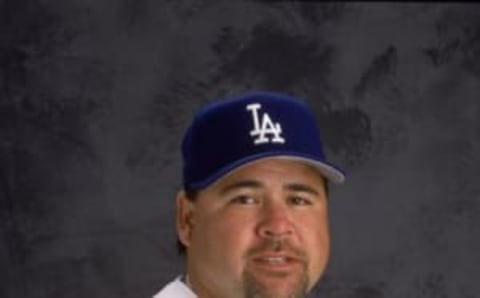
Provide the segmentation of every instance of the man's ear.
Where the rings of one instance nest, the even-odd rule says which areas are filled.
[[[184,190],[178,192],[176,199],[176,221],[177,231],[178,237],[184,246],[189,247],[191,241],[193,226],[193,216],[195,207],[195,203],[187,198]]]

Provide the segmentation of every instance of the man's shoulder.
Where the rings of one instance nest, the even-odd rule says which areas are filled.
[[[183,281],[182,283],[181,277],[177,277],[176,279],[170,282],[163,287],[158,293],[153,296],[153,298],[195,298],[197,297],[187,286]]]

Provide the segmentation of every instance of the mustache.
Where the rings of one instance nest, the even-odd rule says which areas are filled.
[[[287,239],[268,239],[263,241],[258,245],[248,250],[246,254],[247,258],[256,256],[264,253],[273,252],[284,252],[293,257],[297,259],[303,263],[307,263],[307,256],[304,250],[294,245]]]

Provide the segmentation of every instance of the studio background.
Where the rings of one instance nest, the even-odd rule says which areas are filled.
[[[347,184],[332,188],[330,200],[333,253],[326,277],[311,297],[348,298],[480,298],[480,242],[479,238],[480,216],[480,6],[476,4],[327,3],[272,1],[156,1],[152,0],[84,1],[2,0],[0,10],[0,298],[149,297],[182,270],[182,259],[176,252],[174,225],[174,198],[181,181],[181,161],[179,149],[182,134],[195,111],[206,102],[252,89],[286,92],[307,99],[318,117],[330,159],[347,171]]]

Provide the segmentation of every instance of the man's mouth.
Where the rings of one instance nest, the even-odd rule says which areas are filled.
[[[299,259],[293,256],[287,255],[260,255],[253,258],[253,263],[262,267],[270,269],[274,269],[285,270],[297,265],[301,263]]]
[[[283,275],[289,272],[296,271],[300,268],[305,268],[307,265],[307,259],[303,252],[286,242],[281,242],[279,247],[275,246],[271,241],[260,246],[249,252],[248,257],[249,260],[253,266],[265,272],[277,273]]]
[[[262,262],[274,265],[279,264],[286,264],[288,260],[288,258],[287,257],[279,256],[273,256],[269,257],[263,257],[256,259],[260,262]]]

